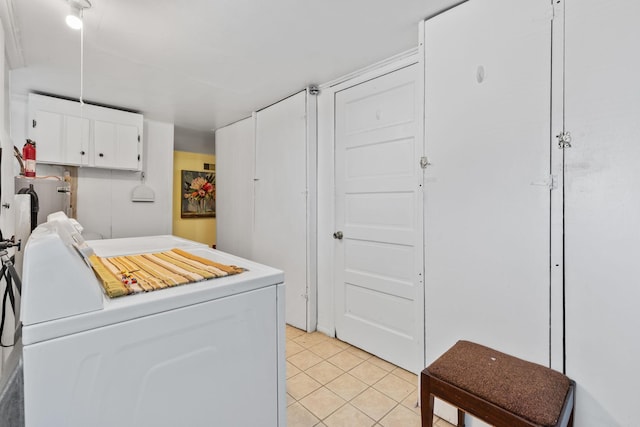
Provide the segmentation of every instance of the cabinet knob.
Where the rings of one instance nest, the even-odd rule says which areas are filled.
[[[80,153],[81,155],[85,155],[86,154],[85,151],[81,151]]]
[[[104,154],[103,153],[99,153],[99,157],[104,157]]]

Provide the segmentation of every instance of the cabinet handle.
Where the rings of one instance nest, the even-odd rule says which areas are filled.
[[[104,157],[104,154],[103,153],[99,153],[99,157]]]

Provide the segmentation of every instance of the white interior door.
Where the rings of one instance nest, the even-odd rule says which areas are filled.
[[[423,150],[421,134],[421,109],[418,88],[418,67],[413,65],[336,93],[335,102],[336,228],[344,237],[336,239],[335,322],[337,337],[415,373],[424,367],[423,339],[424,334],[422,238],[422,186],[423,172],[419,165]]]
[[[640,58],[638,54],[640,2],[632,0],[619,1],[567,0],[566,5],[565,128],[573,137],[572,146],[565,149],[565,238],[566,288],[566,374],[577,381],[576,426],[638,426],[637,414],[640,343],[638,337],[640,289],[638,285],[640,274],[640,169],[637,164],[640,159]]]
[[[431,362],[460,339],[472,340],[545,365],[550,363],[550,187],[551,7],[547,1],[473,0],[460,5],[425,22],[425,104],[426,152],[431,164],[426,171],[425,207],[427,364]]]
[[[306,92],[301,92],[256,113],[256,117],[254,234],[252,251],[253,257],[258,262],[283,270],[285,274],[286,304],[286,322],[296,327],[307,330],[307,185]]]

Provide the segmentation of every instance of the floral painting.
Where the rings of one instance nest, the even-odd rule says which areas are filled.
[[[215,217],[215,201],[216,195],[215,172],[204,172],[185,170],[181,171],[182,192],[181,217],[184,218]]]

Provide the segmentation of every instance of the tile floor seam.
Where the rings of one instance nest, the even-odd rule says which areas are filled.
[[[396,409],[396,408],[399,404],[397,401],[395,405],[389,410],[378,420],[376,421],[379,423],[383,426],[385,425],[383,423],[382,425],[382,420],[388,415]]]
[[[298,401],[298,403],[313,415],[321,421],[319,422],[323,422],[335,412],[337,411],[344,406],[349,403],[349,401],[345,401],[342,405],[337,408],[332,412],[327,415],[323,418],[321,418],[308,407],[304,405],[305,404],[300,401]],[[328,391],[333,393],[331,390],[327,389]],[[313,392],[319,390],[321,389],[318,389]],[[290,426],[288,427],[292,427],[294,426]]]
[[[383,390],[376,387],[375,386],[388,377],[392,373],[389,373],[382,378],[371,386],[372,387],[383,394],[395,401],[401,404],[403,400],[407,398],[411,393],[412,392],[408,392],[402,399],[398,400],[393,396]],[[416,387],[396,376],[393,377],[397,378],[412,387]]]

